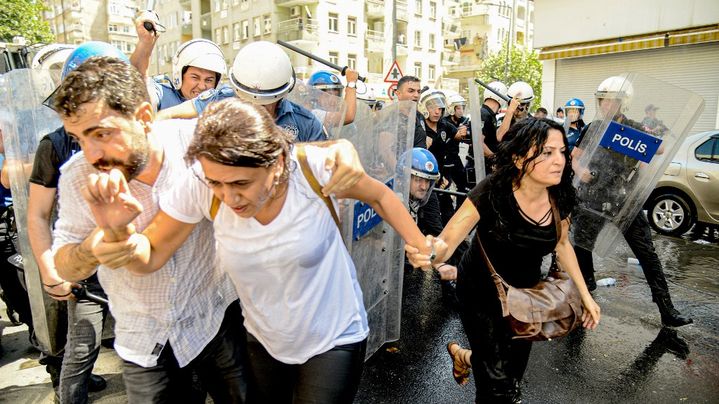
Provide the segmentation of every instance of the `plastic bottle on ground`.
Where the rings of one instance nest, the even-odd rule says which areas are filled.
[[[599,280],[596,281],[597,286],[613,286],[616,284],[616,280],[615,278],[607,277],[608,278],[603,278]]]

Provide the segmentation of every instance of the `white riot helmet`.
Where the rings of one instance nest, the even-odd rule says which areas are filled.
[[[447,102],[449,105],[448,111],[448,115],[454,115],[456,105],[457,106],[467,107],[466,106],[466,100],[461,95],[457,94],[453,94],[447,98]]]
[[[488,89],[485,89],[483,95],[483,100],[491,99],[497,102],[501,106],[506,102],[495,93]],[[498,81],[493,81],[487,85],[501,94],[507,94],[508,90],[507,86],[503,83]]]
[[[57,69],[58,71],[62,70],[64,63],[68,57],[76,47],[75,45],[59,44],[51,44],[41,48],[37,54],[33,58],[31,65],[31,69],[45,69],[52,70]]]
[[[619,99],[625,102],[631,99],[633,95],[633,85],[623,76],[613,76],[606,79],[599,85],[595,93],[596,99],[602,99],[606,98],[613,99]]]
[[[517,98],[521,104],[530,104],[534,98],[534,92],[531,86],[527,83],[522,81],[518,81],[513,84],[508,88],[507,93],[508,97],[513,98]]]
[[[225,75],[227,69],[225,61],[224,54],[218,45],[211,41],[204,39],[194,39],[184,43],[179,47],[172,60],[172,83],[176,89],[180,89],[182,85],[182,75],[186,67],[195,67],[211,71],[217,73],[221,76]],[[217,83],[220,83],[218,77]]]
[[[239,51],[233,63],[230,73],[230,81],[235,88],[238,96],[254,104],[263,105],[274,103],[285,97],[294,87],[296,80],[295,72],[288,55],[276,44],[265,41],[259,41],[248,44]]]
[[[439,90],[431,90],[431,89],[422,93],[418,105],[418,110],[425,118],[429,118],[429,108],[433,107],[437,107],[442,108],[446,110],[447,104],[444,94]]]

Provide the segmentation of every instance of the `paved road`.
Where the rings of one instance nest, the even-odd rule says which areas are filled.
[[[600,288],[594,294],[603,311],[603,321],[595,332],[580,332],[560,340],[535,344],[523,388],[525,403],[645,403],[719,403],[719,245],[657,236],[655,242],[667,273],[676,306],[694,317],[695,324],[675,330],[661,328],[658,312],[638,266],[627,263],[628,249],[622,248],[611,258],[597,260],[598,278],[609,276],[618,279],[617,286]],[[367,362],[356,402],[363,403],[469,403],[474,401],[473,379],[469,386],[457,386],[451,376],[450,362],[445,350],[445,343],[455,339],[466,344],[460,321],[453,308],[443,300],[438,281],[430,273],[407,272],[405,280],[402,338],[379,352]],[[37,361],[37,353],[28,349],[26,327],[13,327],[3,318],[0,322],[4,352],[0,360],[0,402],[17,403],[51,403],[52,392],[47,375]],[[119,360],[112,350],[103,349],[95,371],[108,379],[108,390],[90,395],[95,403],[125,403]]]

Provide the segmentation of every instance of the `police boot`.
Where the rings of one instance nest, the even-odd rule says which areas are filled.
[[[107,382],[101,375],[91,374],[88,383],[88,392],[98,392],[104,390],[107,386]]]
[[[662,324],[669,327],[678,327],[693,323],[692,319],[687,317],[683,317],[674,307],[669,295],[665,295],[661,296],[655,296],[654,299],[659,309],[661,317]]]

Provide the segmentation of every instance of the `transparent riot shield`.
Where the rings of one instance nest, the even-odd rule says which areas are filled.
[[[476,83],[474,79],[468,79],[469,103],[469,109],[471,118],[472,140],[473,154],[476,183],[478,183],[484,179],[486,175],[485,169],[484,148],[483,122],[481,118],[481,109],[483,102],[480,95],[485,91]]]
[[[580,202],[573,216],[572,236],[575,244],[603,256],[614,250],[616,244],[633,221],[688,133],[704,108],[704,99],[694,93],[639,73],[624,73],[612,81],[608,79],[609,85],[597,93],[598,113],[588,128],[576,157],[574,183]],[[658,109],[656,119],[645,118],[645,110],[651,104]]]
[[[336,135],[344,124],[345,110],[346,112],[345,104],[343,99],[333,95],[316,89],[298,81],[295,86],[289,94],[287,99],[311,111],[316,118],[322,123],[327,138],[337,137]]]
[[[349,139],[358,139],[356,137],[363,128],[362,127],[367,125],[366,122],[372,122],[374,115],[374,111],[364,102],[358,99],[356,102],[356,113],[353,122],[343,126],[337,131],[331,134],[330,137],[334,139],[342,136]]]
[[[354,262],[363,294],[369,322],[370,332],[367,345],[367,359],[386,342],[398,340],[400,333],[400,327],[404,257],[404,241],[369,205],[353,200],[341,200],[340,205],[343,238]],[[401,155],[411,150],[414,134],[416,112],[416,103],[407,101],[393,104],[371,115],[354,121],[354,127],[345,126],[339,136],[353,142],[368,174],[389,186],[407,206],[408,203],[411,159],[403,159],[405,167],[397,167]]]
[[[65,341],[56,340],[58,322],[61,303],[50,298],[43,292],[39,271],[31,251],[27,231],[27,211],[29,179],[38,142],[44,135],[53,131],[62,125],[56,113],[42,104],[45,97],[53,91],[54,85],[50,72],[41,70],[19,69],[3,75],[0,85],[0,125],[2,129],[7,162],[5,167],[9,172],[14,209],[18,232],[18,248],[23,258],[26,285],[30,300],[36,337],[39,342],[47,352],[55,354],[63,349]]]

